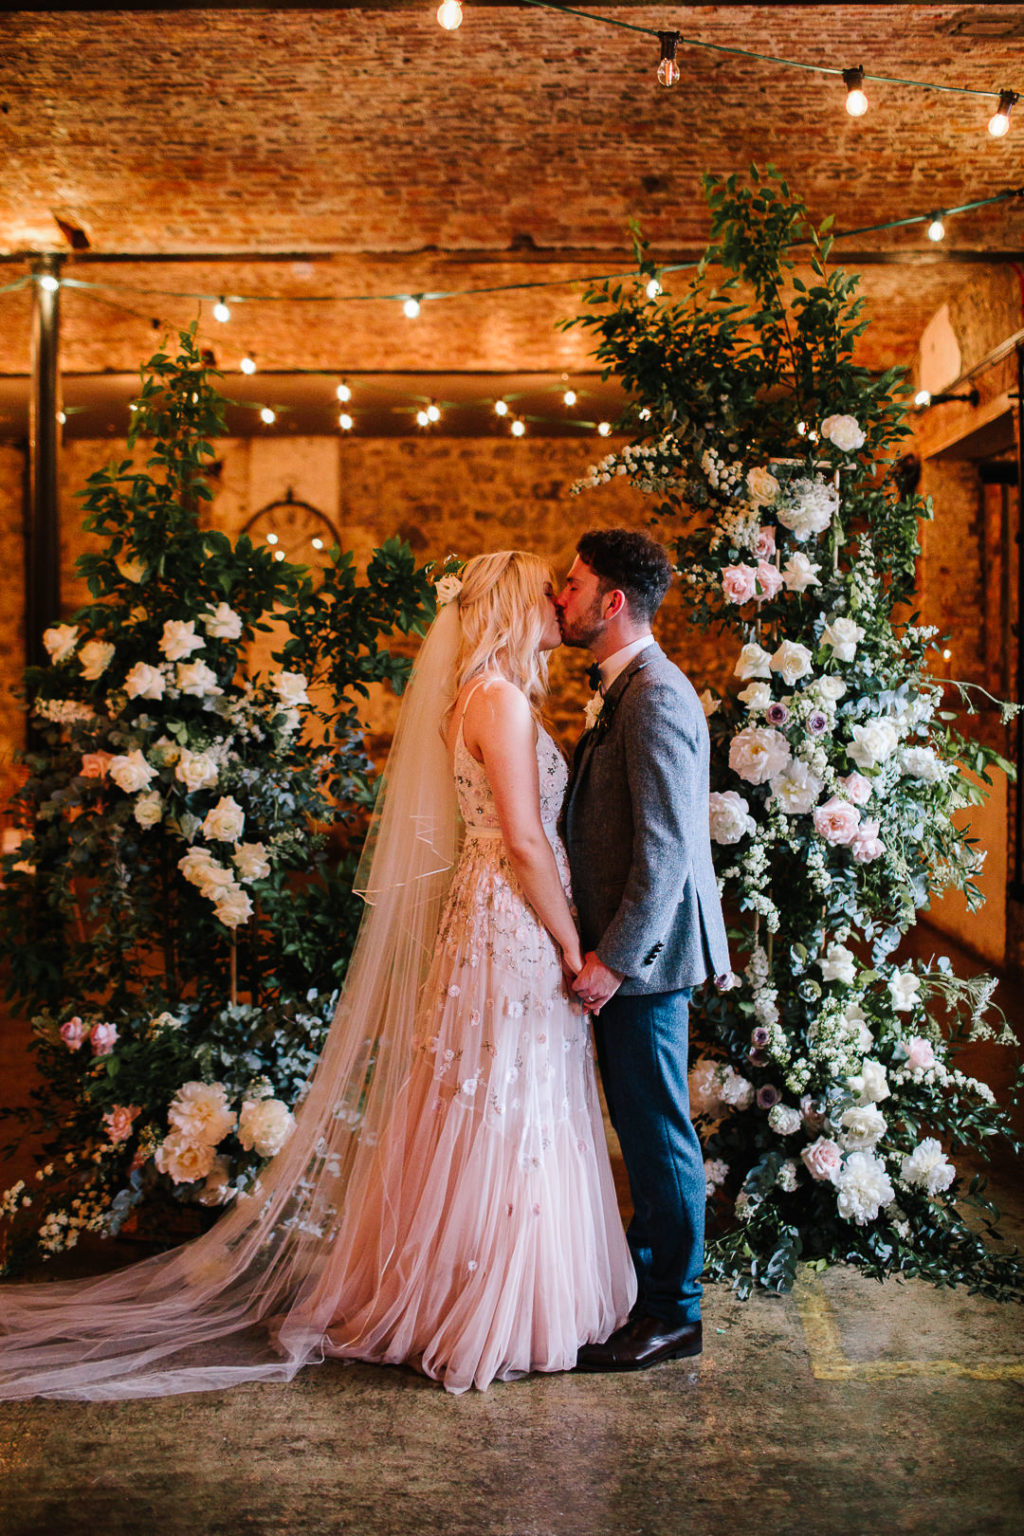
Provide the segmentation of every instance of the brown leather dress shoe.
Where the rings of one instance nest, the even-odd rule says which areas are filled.
[[[642,1370],[667,1360],[697,1356],[702,1350],[702,1325],[700,1321],[674,1326],[666,1321],[641,1314],[632,1318],[604,1342],[584,1345],[578,1353],[576,1369],[585,1372]]]

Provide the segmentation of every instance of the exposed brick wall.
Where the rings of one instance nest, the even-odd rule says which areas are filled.
[[[24,620],[25,614],[23,573],[25,556],[23,510],[24,455],[17,446],[0,442],[0,597],[0,802],[11,785],[13,751],[23,744],[23,716],[20,702],[13,697],[12,688],[20,677],[24,662]]]

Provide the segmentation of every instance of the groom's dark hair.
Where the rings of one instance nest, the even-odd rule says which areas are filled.
[[[669,555],[662,545],[644,533],[621,528],[587,531],[578,542],[577,554],[600,578],[603,592],[617,589],[624,592],[632,619],[651,623],[672,580],[673,568]]]

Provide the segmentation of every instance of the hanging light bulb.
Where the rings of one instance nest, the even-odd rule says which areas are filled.
[[[213,308],[213,318],[219,322],[226,323],[230,318],[230,309],[226,302],[225,297],[221,296]]]
[[[267,535],[267,543],[273,546],[277,545],[279,541],[279,536],[274,532],[272,532]]]
[[[426,412],[428,419],[431,423],[437,423],[441,418],[441,411],[436,402],[431,401],[426,408]]]
[[[279,562],[284,560],[286,558],[284,550],[276,550],[274,553],[274,559]]]
[[[598,424],[597,429],[598,434],[604,437],[611,435],[612,428],[610,423],[606,421],[603,421]]]
[[[276,413],[269,406],[263,406],[260,411],[260,417],[263,422],[268,425],[272,424],[276,419]]]
[[[570,387],[566,389],[563,395],[563,403],[568,407],[574,406],[577,402],[578,397],[576,391]]]
[[[864,72],[863,67],[857,66],[842,71],[842,79],[847,88],[846,110],[849,115],[856,118],[863,116],[868,109],[868,100],[863,89]]]
[[[915,406],[920,409],[926,409],[931,403],[932,395],[927,389],[921,389],[915,394],[914,401]]]
[[[518,438],[526,434],[526,424],[521,418],[515,418],[511,424],[511,429],[512,435]]]
[[[507,402],[503,399],[498,399],[494,405],[495,414],[503,418],[508,414],[509,408]]]
[[[50,293],[56,292],[60,286],[59,280],[51,274],[44,274],[38,278],[39,287],[44,291]]]
[[[945,237],[945,227],[940,214],[937,212],[933,214],[927,230],[927,234],[929,239],[934,242],[939,242]]]
[[[455,31],[461,26],[463,19],[463,12],[460,0],[443,0],[436,10],[436,18],[440,26],[447,31]]]
[[[680,72],[675,57],[679,33],[672,31],[662,31],[658,33],[661,49],[660,61],[657,70],[657,80],[663,87],[670,87],[676,84],[680,78]]]
[[[339,402],[346,403],[350,401],[352,397],[352,392],[351,387],[344,381],[337,385],[336,390],[336,396]]]
[[[420,314],[421,306],[420,300],[414,296],[410,296],[404,300],[403,307],[403,312],[406,318],[413,319],[417,318]]]
[[[67,419],[66,414],[62,409],[56,413],[56,419],[59,424],[64,425]]]
[[[311,544],[313,548],[319,551],[323,549],[324,545],[324,540],[318,537],[313,537],[311,540]]]
[[[350,431],[354,426],[354,419],[348,412],[342,412],[338,418],[338,423],[341,429],[345,431]]]
[[[1009,119],[1011,110],[1019,99],[1019,94],[1010,90],[1000,91],[999,103],[996,111],[988,122],[988,133],[995,138],[1001,138],[1008,133],[1010,124]]]
[[[240,361],[240,369],[243,374],[252,376],[257,370],[257,366],[253,358],[249,356],[244,356]]]
[[[427,427],[430,423],[429,415],[425,409],[420,409],[416,414],[415,418],[418,425],[422,428]]]
[[[643,406],[639,412],[639,419],[642,421],[646,421],[651,419],[652,413],[649,407]]]
[[[646,293],[648,298],[652,300],[656,299],[662,292],[662,286],[656,277],[652,277],[646,285]]]

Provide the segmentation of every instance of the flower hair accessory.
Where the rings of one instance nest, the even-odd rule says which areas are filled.
[[[463,585],[460,577],[449,575],[441,578],[436,584],[435,592],[438,607],[442,607],[457,599],[461,593]]]

